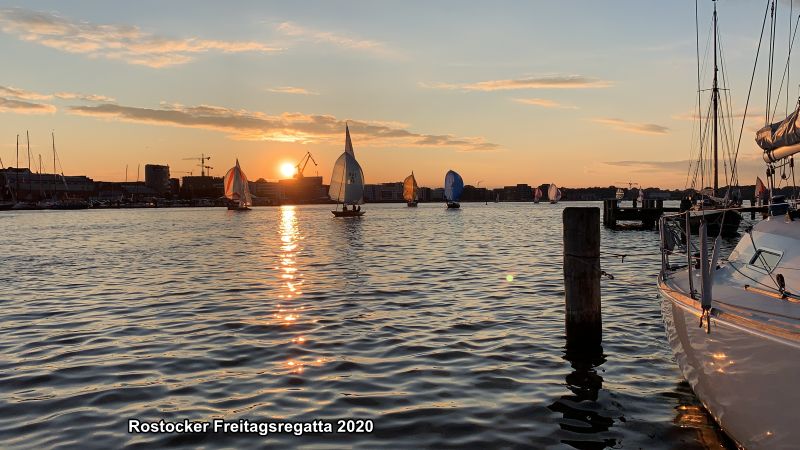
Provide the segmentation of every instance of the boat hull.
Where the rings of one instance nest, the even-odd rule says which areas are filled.
[[[662,314],[669,342],[682,373],[706,408],[730,437],[748,449],[784,449],[795,448],[800,440],[800,428],[797,424],[795,414],[800,403],[800,392],[797,388],[797,382],[800,377],[800,344],[796,341],[744,320],[741,316],[712,309],[711,330],[708,334],[705,327],[700,327],[700,304],[659,279],[659,290],[662,295]]]
[[[418,206],[418,202],[417,201],[413,201],[411,202],[407,202],[407,206],[410,207],[416,207]]]
[[[226,208],[229,210],[236,211],[250,211],[250,208],[246,206],[230,205]]]
[[[347,211],[331,211],[335,217],[360,217],[364,215],[366,211],[353,211],[349,210]]]
[[[698,214],[694,214],[690,215],[689,224],[692,234],[698,234],[701,221],[704,216],[708,227],[707,232],[709,236],[713,236],[720,235],[724,237],[739,237],[739,228],[742,218],[741,214],[736,211],[705,211],[701,214],[698,210]]]
[[[460,207],[460,203],[456,202],[447,202],[447,208],[450,209],[459,209]]]

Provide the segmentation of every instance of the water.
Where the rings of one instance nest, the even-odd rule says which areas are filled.
[[[166,446],[192,448],[299,446],[310,448],[664,448],[719,448],[728,444],[682,379],[666,343],[654,282],[659,265],[656,232],[602,230],[603,254],[630,254],[624,261],[606,255],[601,264],[616,279],[603,281],[604,354],[589,361],[565,359],[561,241],[561,204],[466,204],[452,212],[437,204],[422,204],[414,210],[402,204],[366,205],[363,219],[333,219],[327,206],[258,208],[244,214],[218,209],[188,209],[3,212],[0,217],[0,441],[5,448],[146,448]],[[374,432],[361,434],[127,434],[128,419],[209,421],[215,418],[295,421],[346,418],[373,419]]]

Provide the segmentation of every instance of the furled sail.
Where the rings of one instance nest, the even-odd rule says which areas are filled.
[[[245,173],[242,171],[237,158],[236,165],[227,172],[224,179],[225,196],[229,199],[238,202],[240,206],[252,206],[252,197],[249,188],[249,183]]]
[[[348,127],[346,125],[346,141],[345,150],[336,161],[331,178],[329,190],[329,197],[336,202],[341,203],[354,205],[363,203],[364,185],[364,177],[363,172],[359,164],[355,158]]]
[[[454,171],[450,170],[446,173],[444,192],[446,200],[452,202],[458,202],[464,190],[464,185],[462,177]]]
[[[417,201],[418,197],[418,186],[414,176],[413,172],[409,176],[405,178],[403,185],[403,197],[406,202],[412,202]]]
[[[764,159],[768,162],[773,162],[794,154],[800,152],[800,104],[797,109],[782,121],[765,126],[756,133],[756,142],[765,152]]]

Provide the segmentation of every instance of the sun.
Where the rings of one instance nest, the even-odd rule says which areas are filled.
[[[292,164],[287,162],[280,165],[280,172],[283,177],[289,178],[293,176],[295,174],[296,170],[295,166]]]

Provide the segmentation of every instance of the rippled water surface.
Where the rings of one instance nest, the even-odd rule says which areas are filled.
[[[275,446],[386,448],[718,448],[726,443],[680,375],[665,338],[655,286],[658,264],[656,232],[602,230],[603,268],[616,278],[603,281],[604,355],[588,361],[565,357],[561,211],[564,204],[467,204],[452,212],[439,205],[366,205],[363,219],[334,219],[326,206],[258,208],[244,214],[218,209],[177,209],[1,212],[0,223],[0,448],[38,448],[266,447]],[[375,431],[362,435],[127,434],[127,420],[305,420],[347,418],[373,418]],[[624,262],[610,254],[629,254]]]

